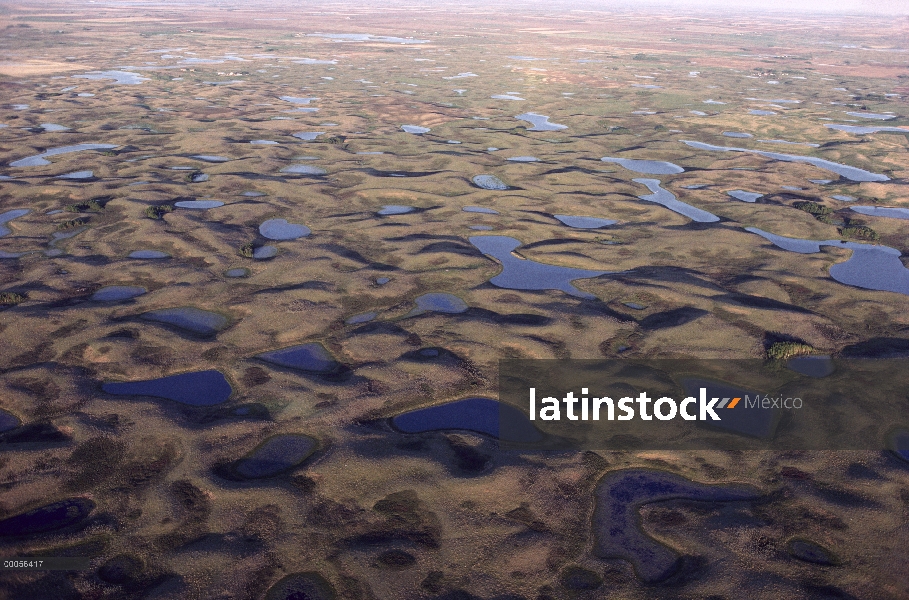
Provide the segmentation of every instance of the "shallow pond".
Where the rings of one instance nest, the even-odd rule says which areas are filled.
[[[507,190],[510,188],[496,176],[485,174],[481,175],[478,175],[472,178],[472,182],[478,187],[489,190]]]
[[[345,320],[345,324],[358,324],[368,322],[374,320],[377,316],[377,312],[367,312],[356,315],[350,317]]]
[[[854,167],[818,158],[808,156],[792,155],[734,147],[717,146],[700,142],[682,140],[686,145],[698,149],[711,151],[732,152],[743,152],[756,154],[770,159],[788,162],[797,162],[809,164],[825,170],[831,171],[850,180],[860,182],[883,181],[889,181],[890,178],[885,175],[873,173]]]
[[[461,313],[467,311],[469,307],[462,299],[454,295],[446,293],[427,293],[416,298],[415,302],[418,307],[406,316],[413,316],[427,311],[451,314]]]
[[[60,179],[77,180],[81,180],[92,179],[94,176],[93,171],[89,170],[84,170],[82,171],[73,172],[57,176],[54,178]]]
[[[849,208],[853,211],[864,215],[882,217],[901,219],[909,219],[909,208],[895,207],[890,207],[868,206],[859,205],[857,206],[852,206]]]
[[[225,276],[233,278],[237,278],[246,277],[250,275],[249,269],[243,268],[233,268],[225,271]]]
[[[879,120],[889,120],[897,118],[897,115],[889,114],[881,114],[865,112],[846,112],[847,115],[855,117],[868,119]]]
[[[0,237],[7,235],[11,233],[11,229],[5,226],[5,224],[15,219],[26,215],[30,213],[31,209],[24,208],[22,209],[13,209],[0,214]]]
[[[616,163],[625,168],[632,171],[645,174],[658,174],[663,175],[676,174],[684,172],[683,168],[673,163],[662,161],[629,159],[610,157],[604,157],[599,160],[609,163]]]
[[[508,160],[506,161],[527,163],[532,162],[539,162],[540,159],[532,156],[518,156],[505,159]]]
[[[139,315],[142,319],[172,326],[201,336],[211,336],[229,326],[229,319],[221,314],[192,307],[177,307],[179,308],[161,309],[148,312]]]
[[[713,214],[680,201],[670,192],[660,186],[660,181],[656,179],[633,179],[634,182],[645,185],[653,194],[638,196],[640,199],[659,204],[671,210],[689,218],[697,222],[718,222],[720,218]]]
[[[281,173],[306,175],[321,176],[328,172],[324,169],[317,166],[296,164],[284,168],[280,170]]]
[[[482,252],[498,260],[503,266],[502,272],[490,279],[490,283],[498,287],[520,290],[560,290],[574,296],[591,299],[596,297],[578,289],[571,284],[574,279],[593,278],[609,273],[608,271],[597,271],[565,267],[540,263],[527,259],[520,259],[512,253],[522,244],[519,240],[505,236],[475,236],[468,238],[470,242]]]
[[[413,125],[402,125],[401,129],[405,132],[413,134],[422,134],[427,133],[432,129],[425,127]]]
[[[311,232],[310,228],[303,225],[289,223],[284,219],[271,219],[262,223],[259,228],[259,233],[264,237],[271,240],[292,240],[308,236]]]
[[[325,132],[301,132],[292,134],[292,136],[301,140],[306,141],[311,141],[315,140],[319,136],[325,134]]]
[[[124,71],[110,70],[108,71],[93,71],[85,74],[71,76],[74,78],[80,78],[92,80],[114,80],[114,84],[125,85],[138,85],[150,79],[142,77],[138,74]]]
[[[462,207],[462,211],[467,212],[487,214],[499,214],[499,212],[493,209],[484,207],[474,206]]]
[[[189,201],[179,201],[174,204],[176,207],[188,209],[203,210],[221,207],[224,206],[224,202],[213,200],[193,200]]]
[[[553,217],[569,227],[581,229],[594,229],[609,226],[616,223],[618,221],[599,218],[582,216],[563,215],[555,214]]]
[[[390,423],[398,430],[405,433],[419,433],[437,431],[465,430],[487,435],[502,440],[521,443],[533,443],[543,440],[543,434],[535,428],[524,413],[516,408],[491,399],[477,397],[464,399],[410,411],[393,417]]]
[[[266,245],[255,248],[253,252],[253,258],[256,260],[264,260],[269,259],[275,257],[278,253],[277,247],[269,245]]]
[[[15,167],[33,167],[50,165],[51,161],[45,160],[48,157],[69,153],[91,150],[108,150],[118,147],[114,144],[105,144],[85,143],[74,145],[54,148],[46,151],[40,154],[28,157],[11,162],[8,166]]]
[[[880,132],[889,132],[909,134],[909,128],[904,128],[888,126],[856,126],[841,124],[826,124],[825,127],[832,129],[855,134],[868,134]]]
[[[156,250],[138,250],[134,251],[128,255],[129,258],[138,259],[161,259],[168,258],[171,256],[164,252]]]
[[[182,404],[194,406],[211,406],[223,403],[231,396],[232,389],[225,377],[220,371],[214,370],[201,371],[184,373],[151,380],[128,382],[110,382],[102,384],[102,390],[108,394],[123,395],[149,396],[168,399]]]
[[[399,205],[384,205],[382,209],[377,212],[378,215],[383,216],[387,216],[404,214],[412,212],[415,210],[413,206]]]
[[[514,118],[530,122],[533,126],[527,129],[527,131],[555,131],[567,129],[568,126],[549,122],[549,117],[547,116],[534,113],[524,113],[514,117]]]
[[[58,132],[67,131],[71,128],[62,125],[49,123],[45,123],[40,125],[45,132]]]
[[[773,111],[753,109],[749,111],[749,114],[757,116],[767,116],[776,115],[777,113]]]
[[[318,447],[318,443],[316,439],[306,435],[298,434],[280,434],[268,438],[249,453],[235,462],[232,466],[232,471],[244,478],[251,479],[273,477],[289,470],[299,465],[315,452]]]
[[[122,301],[134,298],[144,294],[147,292],[146,288],[135,286],[106,286],[95,292],[90,298],[92,301],[109,302],[113,302]]]
[[[524,101],[525,99],[516,95],[504,94],[491,95],[490,98],[494,99],[503,100],[520,101]]]
[[[752,138],[753,136],[752,134],[740,132],[730,132],[728,131],[721,134],[726,137],[737,138]]]
[[[257,358],[273,365],[313,373],[329,373],[337,370],[341,366],[326,348],[320,343],[309,343],[258,354]]]
[[[909,271],[900,260],[901,252],[892,247],[855,242],[847,242],[839,240],[830,240],[818,241],[780,236],[749,226],[746,231],[760,235],[781,249],[804,254],[820,252],[820,246],[831,246],[853,250],[851,257],[844,262],[837,263],[830,267],[829,274],[835,280],[841,283],[865,289],[894,292],[909,296]]]
[[[759,198],[763,197],[763,194],[752,192],[745,191],[741,190],[731,190],[726,192],[730,196],[736,199],[744,202],[753,203]]]

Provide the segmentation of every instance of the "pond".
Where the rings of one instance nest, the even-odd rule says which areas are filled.
[[[268,438],[245,456],[239,459],[231,466],[231,470],[238,475],[247,479],[253,479],[273,477],[289,470],[299,465],[315,452],[318,447],[318,441],[314,438],[301,434],[279,434]]]
[[[676,174],[684,172],[683,168],[673,163],[662,161],[631,159],[608,157],[604,157],[599,160],[609,163],[616,163],[625,168],[632,171],[644,174],[658,174],[663,175]]]
[[[525,99],[516,95],[504,94],[491,95],[490,98],[495,99],[503,100],[520,101],[524,101]]]
[[[418,433],[438,431],[464,430],[482,434],[506,441],[521,443],[533,443],[543,440],[543,434],[535,428],[524,413],[515,407],[487,398],[473,397],[410,411],[391,418],[392,427],[404,433]]]
[[[524,113],[513,117],[517,119],[526,121],[531,123],[533,127],[527,128],[527,131],[555,131],[567,129],[568,126],[549,122],[550,117],[534,113]]]
[[[327,132],[300,132],[291,135],[294,137],[304,141],[311,141],[315,140],[319,136],[324,134]]]
[[[253,259],[258,260],[264,260],[269,259],[275,257],[278,253],[277,247],[269,245],[264,245],[254,249],[253,254]]]
[[[909,295],[909,271],[900,260],[901,252],[897,249],[885,246],[838,240],[830,240],[818,241],[780,236],[749,226],[746,231],[760,235],[783,250],[806,254],[820,252],[820,246],[830,246],[853,250],[851,257],[844,262],[837,263],[830,267],[829,274],[835,280],[844,284],[871,290],[887,291]]]
[[[0,214],[0,237],[10,234],[12,231],[10,228],[6,227],[6,223],[31,213],[31,209],[24,208],[22,209],[13,209]]]
[[[508,190],[509,188],[507,185],[494,175],[482,174],[483,175],[478,175],[472,178],[472,182],[477,186],[483,189],[492,190]]]
[[[179,201],[174,204],[176,207],[188,209],[203,210],[221,207],[224,206],[224,202],[213,200],[193,200],[189,201]]]
[[[498,287],[519,290],[559,290],[580,298],[593,299],[597,296],[579,290],[571,284],[572,280],[598,277],[610,272],[579,269],[539,263],[532,260],[519,258],[512,252],[522,244],[519,240],[506,236],[475,236],[468,238],[470,242],[482,252],[498,260],[503,266],[502,272],[490,279],[490,283]]]
[[[466,302],[453,294],[436,292],[424,294],[416,298],[415,301],[417,308],[411,311],[407,316],[415,316],[424,312],[437,312],[451,314],[461,313],[467,311],[469,307]]]
[[[888,126],[856,126],[841,124],[825,124],[825,127],[832,129],[855,134],[868,134],[880,132],[891,132],[896,133],[909,134],[909,128],[904,128]]]
[[[869,206],[860,205],[856,206],[851,206],[850,209],[855,212],[865,215],[900,219],[909,220],[909,208],[895,207],[889,207]]]
[[[95,292],[90,298],[92,301],[107,302],[114,302],[128,300],[144,294],[147,292],[146,288],[135,286],[106,286]]]
[[[402,125],[401,129],[405,132],[413,134],[422,134],[427,133],[432,129],[425,127],[413,125]]]
[[[675,195],[661,187],[659,179],[633,179],[634,182],[645,185],[653,194],[637,196],[643,200],[659,204],[671,210],[689,218],[696,222],[715,222],[719,221],[719,217],[708,212],[685,203],[678,200]]]
[[[315,373],[330,373],[336,371],[341,366],[324,346],[318,342],[314,342],[289,347],[259,354],[255,357],[265,362],[278,366],[301,371]]]
[[[897,118],[897,115],[891,114],[881,114],[866,112],[846,112],[847,115],[855,117],[868,119],[879,120],[889,120]]]
[[[506,161],[527,163],[532,162],[539,162],[540,159],[532,156],[518,156],[516,157],[511,157],[506,159]]]
[[[51,161],[45,160],[48,157],[69,153],[91,150],[108,150],[118,147],[114,144],[107,144],[85,143],[74,145],[54,148],[46,151],[40,154],[28,157],[11,162],[8,166],[15,167],[33,167],[50,165]]]
[[[194,406],[211,406],[220,404],[226,401],[232,393],[231,385],[220,371],[214,370],[206,370],[179,374],[156,379],[131,382],[107,382],[102,385],[102,390],[108,394],[121,395],[149,396],[171,400],[182,404]]]
[[[383,216],[387,216],[404,214],[412,212],[416,209],[412,206],[400,205],[384,205],[382,209],[377,212],[378,215]]]
[[[54,178],[60,179],[77,180],[81,180],[92,179],[94,176],[93,171],[89,170],[83,170],[69,173],[57,176]]]
[[[617,221],[593,217],[565,215],[554,214],[553,217],[569,227],[581,229],[594,229],[609,226],[617,223]]]
[[[71,76],[74,78],[80,78],[92,80],[114,80],[114,84],[119,85],[138,85],[150,79],[143,77],[135,73],[123,71],[110,70],[108,71],[93,71],[85,74]]]
[[[322,168],[310,165],[295,164],[284,168],[280,170],[281,173],[320,176],[327,174],[326,170]]]
[[[467,206],[462,208],[462,211],[466,212],[488,214],[500,214],[499,212],[493,209],[484,207],[476,206]]]
[[[221,314],[192,307],[180,307],[176,308],[154,310],[139,315],[142,319],[172,326],[202,336],[211,336],[224,329],[230,324],[229,319]]]
[[[726,194],[736,199],[744,202],[753,203],[760,198],[764,195],[759,193],[754,192],[750,192],[741,190],[731,190],[726,192]]]
[[[284,219],[271,219],[262,223],[259,228],[259,233],[264,237],[271,240],[292,240],[308,236],[311,232],[310,228],[303,225],[289,223]]]
[[[161,259],[168,258],[171,256],[164,252],[156,250],[138,250],[131,252],[128,256],[129,258],[138,259]]]
[[[687,145],[694,148],[703,150],[725,152],[742,152],[756,154],[769,159],[790,162],[796,162],[810,164],[824,170],[828,170],[853,181],[866,182],[888,181],[891,179],[885,175],[873,173],[862,169],[810,156],[791,155],[765,151],[753,150],[744,148],[717,146],[700,142],[681,140]]]

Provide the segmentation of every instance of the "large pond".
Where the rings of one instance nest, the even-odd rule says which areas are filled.
[[[282,173],[317,176],[321,176],[327,173],[326,169],[310,165],[296,164],[284,168],[279,171]]]
[[[901,219],[909,219],[909,208],[893,207],[885,207],[858,205],[856,206],[851,206],[850,209],[855,212],[865,215]]]
[[[50,149],[40,154],[28,157],[11,162],[8,166],[15,167],[33,167],[50,165],[51,161],[45,160],[48,157],[69,153],[91,150],[108,150],[118,147],[114,144],[105,144],[85,143],[74,145],[61,147]]]
[[[897,115],[891,114],[881,114],[866,112],[846,112],[847,115],[855,117],[868,119],[879,120],[889,120],[897,118]]]
[[[114,80],[112,83],[122,85],[137,85],[149,80],[149,78],[142,77],[135,73],[124,71],[111,70],[107,71],[93,71],[85,74],[71,76],[74,78],[80,78],[94,80]]]
[[[249,453],[235,462],[232,466],[232,471],[244,478],[253,479],[273,477],[300,465],[303,461],[314,453],[318,446],[317,439],[301,434],[279,434],[268,438]]]
[[[224,205],[224,202],[213,200],[192,200],[190,201],[179,201],[175,203],[175,206],[181,208],[199,210],[205,210],[220,207]]]
[[[618,222],[613,220],[584,216],[562,215],[556,213],[553,217],[569,227],[580,229],[594,229],[609,226]]]
[[[7,235],[11,233],[11,229],[5,226],[6,224],[15,219],[26,215],[30,213],[31,209],[24,208],[22,209],[14,209],[0,214],[0,237]]]
[[[422,134],[427,133],[432,129],[425,127],[413,125],[402,125],[401,128],[405,132],[413,134]]]
[[[810,156],[792,155],[734,147],[717,146],[700,142],[682,140],[685,144],[696,149],[725,152],[741,152],[757,154],[766,158],[788,162],[796,162],[810,164],[819,168],[833,172],[850,180],[859,182],[890,181],[886,175],[873,173],[862,169]]]
[[[885,246],[837,240],[828,240],[818,241],[780,236],[750,226],[746,231],[760,235],[781,249],[793,252],[807,254],[820,252],[820,246],[829,246],[853,250],[851,257],[844,262],[834,264],[829,271],[830,276],[838,282],[866,289],[893,292],[909,295],[909,271],[900,260],[901,252],[897,249]]]
[[[543,440],[543,434],[535,428],[524,413],[516,408],[488,398],[475,397],[463,399],[443,404],[410,411],[393,417],[391,423],[398,430],[405,433],[418,433],[438,431],[464,430],[487,435],[498,439],[521,443],[531,443]]]
[[[473,236],[468,240],[483,253],[493,257],[501,263],[503,268],[502,272],[490,279],[490,283],[498,287],[520,290],[560,290],[574,296],[591,299],[597,296],[579,290],[571,284],[572,280],[597,277],[611,272],[579,269],[539,263],[532,260],[518,258],[512,252],[522,244],[519,240],[506,236]]]
[[[652,193],[648,195],[637,196],[643,200],[659,204],[671,210],[689,218],[697,222],[715,222],[719,221],[719,217],[708,212],[678,200],[675,195],[661,187],[660,180],[639,178],[632,181],[646,186]]]
[[[549,122],[549,116],[532,113],[524,113],[514,117],[514,118],[530,122],[533,126],[526,129],[529,131],[555,131],[567,129],[567,125],[558,124]]]
[[[611,157],[604,157],[600,159],[603,162],[616,163],[629,170],[644,174],[658,174],[662,175],[675,174],[684,172],[683,168],[670,162],[649,160],[630,159]]]
[[[263,353],[256,356],[261,360],[274,365],[291,369],[314,373],[330,373],[335,371],[341,366],[326,348],[319,343],[309,343]]]
[[[271,240],[291,240],[309,236],[312,230],[304,225],[290,223],[284,219],[271,219],[262,223],[259,228],[259,233],[264,237]]]
[[[744,202],[753,203],[764,195],[759,193],[740,190],[731,190],[726,192],[730,196],[736,199]]]
[[[192,307],[177,307],[179,308],[161,309],[143,313],[140,317],[145,320],[166,324],[198,335],[207,336],[213,335],[227,327],[230,319],[221,314]]]
[[[494,175],[482,174],[472,178],[472,182],[478,187],[489,190],[506,190],[510,187],[507,185]]]
[[[856,126],[841,124],[826,124],[825,127],[836,130],[856,134],[868,134],[880,132],[889,132],[909,134],[909,129],[890,126]]]
[[[94,301],[107,302],[114,302],[127,300],[137,297],[146,293],[146,288],[137,286],[109,286],[99,289],[89,298]]]
[[[208,370],[178,374],[156,379],[132,382],[110,382],[102,384],[102,390],[107,393],[117,395],[125,395],[148,396],[168,399],[182,404],[196,406],[210,406],[220,404],[227,400],[232,393],[232,389],[222,372],[215,370]]]

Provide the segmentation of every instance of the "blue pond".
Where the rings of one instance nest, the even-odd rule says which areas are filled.
[[[639,510],[645,504],[676,499],[683,499],[704,502],[726,502],[756,499],[761,493],[753,487],[738,485],[712,485],[695,482],[669,472],[645,469],[627,469],[607,473],[599,482],[595,491],[596,503],[593,516],[594,554],[600,558],[618,558],[631,562],[637,577],[646,582],[657,582],[665,579],[674,573],[679,566],[679,553],[648,535],[640,526]]]
[[[264,237],[271,240],[292,240],[308,236],[312,231],[304,225],[288,223],[286,219],[272,219],[264,222],[260,225],[259,230],[260,234]]]
[[[34,535],[53,531],[74,525],[83,521],[89,516],[96,506],[92,500],[86,498],[76,497],[54,502],[17,515],[0,520],[0,537],[13,537]]]
[[[20,425],[21,423],[20,419],[13,414],[0,408],[0,433],[14,429]]]
[[[81,170],[83,171],[78,171],[56,176],[57,179],[77,180],[92,179],[94,176],[93,171],[89,170]]]
[[[133,252],[128,255],[129,258],[138,259],[160,259],[169,258],[170,255],[161,251],[153,250],[138,250]]]
[[[432,129],[425,127],[413,125],[402,125],[401,128],[405,132],[413,134],[422,134],[427,133]]]
[[[227,157],[216,155],[195,155],[191,157],[205,162],[217,163],[221,163],[230,161],[231,159]]]
[[[328,351],[319,343],[308,343],[268,352],[257,355],[259,359],[277,366],[309,372],[318,373],[327,373],[337,370],[340,365]]]
[[[889,436],[888,445],[891,451],[898,457],[907,462],[909,462],[909,430],[904,429],[900,429],[895,431]]]
[[[833,373],[835,367],[832,358],[828,355],[813,355],[809,356],[800,356],[789,359],[786,363],[787,368],[803,375],[816,378],[823,378]]]
[[[94,301],[109,302],[113,302],[127,300],[145,294],[147,290],[143,287],[133,286],[108,286],[100,289],[93,294],[90,299]]]
[[[539,162],[540,159],[532,156],[518,156],[512,157],[506,159],[507,161],[516,162],[528,163],[533,162]]]
[[[718,222],[720,218],[713,214],[680,201],[669,191],[661,187],[659,179],[642,179],[633,179],[634,182],[639,183],[646,186],[652,193],[648,195],[639,196],[640,199],[659,204],[673,211],[683,215],[697,222]]]
[[[469,307],[462,299],[454,295],[446,293],[427,293],[416,298],[415,302],[417,306],[408,316],[419,314],[426,311],[446,313],[453,314],[465,312]]]
[[[909,129],[889,126],[856,126],[841,124],[826,124],[825,127],[832,129],[854,134],[868,134],[880,132],[887,132],[909,134]]]
[[[384,205],[382,209],[377,212],[378,215],[383,216],[387,216],[404,214],[409,213],[414,211],[414,207],[410,206],[402,205]]]
[[[229,323],[228,318],[220,314],[192,307],[179,307],[177,308],[155,310],[139,315],[142,319],[170,325],[198,335],[208,336],[213,335],[227,327]]]
[[[16,209],[4,212],[5,213],[0,214],[0,237],[7,235],[11,233],[11,229],[5,226],[5,224],[15,219],[26,215],[30,213],[30,209],[25,208],[23,209]]]
[[[372,312],[368,312],[352,316],[345,320],[345,324],[357,324],[371,321],[375,319],[378,313]]]
[[[107,393],[117,395],[149,396],[167,399],[186,405],[199,406],[210,406],[224,403],[230,396],[233,390],[225,377],[220,371],[214,370],[201,371],[184,373],[151,380],[131,382],[110,382],[102,384],[102,390]]]
[[[292,134],[292,136],[301,140],[306,141],[311,141],[315,140],[318,136],[322,135],[326,132],[301,132]]]
[[[76,145],[53,148],[46,151],[40,154],[14,161],[8,164],[12,167],[33,167],[51,165],[50,161],[46,160],[47,157],[69,153],[90,150],[109,150],[117,147],[117,145],[109,144],[84,143]]]
[[[506,236],[476,236],[468,238],[470,242],[482,252],[498,260],[503,266],[502,272],[490,279],[490,283],[498,287],[520,290],[560,290],[574,296],[591,299],[596,297],[578,289],[570,283],[576,279],[597,277],[610,272],[578,269],[540,263],[519,258],[511,253],[522,244],[519,240]]]
[[[390,278],[386,277],[379,277],[375,279],[376,284],[380,285],[384,285],[390,282]]]
[[[534,113],[524,113],[513,118],[530,122],[533,126],[527,129],[527,131],[555,131],[567,129],[566,125],[549,122],[549,117],[547,116]]]
[[[603,157],[600,161],[611,163],[616,163],[629,170],[640,173],[647,174],[659,174],[663,175],[676,174],[684,172],[683,168],[673,163],[663,161],[645,160],[629,159],[610,157]]]
[[[266,245],[255,248],[253,252],[253,258],[256,260],[264,260],[269,259],[275,257],[278,253],[277,247],[269,245]]]
[[[294,174],[318,176],[325,175],[327,171],[319,167],[308,165],[302,165],[299,164],[286,167],[280,170],[281,173]]]
[[[233,471],[242,477],[252,479],[272,477],[287,471],[300,464],[318,448],[318,442],[312,437],[300,434],[282,434],[270,437],[244,457],[236,461],[233,466]]]
[[[498,178],[492,175],[482,174],[483,175],[478,175],[472,178],[472,182],[478,187],[489,190],[505,190],[509,189],[507,185]]]
[[[754,136],[750,133],[738,132],[734,132],[726,131],[721,134],[726,137],[737,138],[751,138]]]
[[[856,205],[849,208],[853,211],[864,215],[909,220],[909,208],[868,206]]]
[[[213,200],[193,200],[189,201],[179,201],[175,203],[175,206],[180,208],[202,210],[216,208],[224,206],[224,202]]]
[[[543,440],[543,434],[535,428],[524,413],[516,408],[491,399],[475,397],[415,410],[393,417],[391,421],[394,427],[403,433],[418,433],[436,431],[465,430],[483,434],[502,440],[524,443],[531,443]]]
[[[233,278],[246,277],[250,274],[249,270],[245,268],[234,268],[226,271],[225,276]]]
[[[484,207],[474,206],[468,206],[461,209],[465,212],[479,213],[488,214],[499,214],[499,212],[493,209]]]
[[[553,217],[569,227],[581,229],[594,229],[608,226],[616,223],[618,221],[592,217],[564,215],[555,214]]]
[[[731,190],[726,193],[732,197],[743,202],[754,203],[757,199],[761,198],[763,194],[752,192],[745,191],[741,190]]]
[[[879,120],[888,120],[895,119],[898,115],[890,114],[881,114],[866,112],[846,112],[847,115],[855,117],[868,119]]]

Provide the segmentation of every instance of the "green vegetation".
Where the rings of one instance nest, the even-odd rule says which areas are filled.
[[[239,247],[238,252],[241,256],[248,258],[253,258],[254,247],[252,242],[247,242]]]
[[[774,342],[767,350],[767,357],[773,360],[785,360],[797,356],[811,354],[816,350],[813,347],[807,344],[799,342],[785,341],[787,342]]]
[[[93,199],[86,202],[71,204],[65,207],[65,210],[69,212],[101,212],[105,207],[95,199]]]
[[[75,228],[83,226],[88,224],[89,220],[88,218],[78,218],[63,222],[62,222],[57,225],[57,230],[66,230]]]
[[[0,306],[10,306],[18,304],[24,301],[26,298],[24,295],[13,292],[4,292],[0,294]]]
[[[156,206],[147,206],[144,212],[146,217],[153,219],[158,220],[162,219],[164,215],[173,211],[175,207],[172,205],[160,205]]]
[[[632,56],[632,60],[636,60],[640,61],[648,59],[647,55],[643,53],[638,53]]]
[[[345,136],[332,136],[324,139],[328,144],[337,145],[343,144],[345,140]]]
[[[871,228],[863,225],[848,225],[841,228],[840,231],[841,236],[848,239],[858,239],[863,240],[876,241],[880,239],[880,235]]]
[[[833,213],[833,209],[811,201],[796,202],[793,206],[798,209],[809,213],[815,216],[825,216]]]

